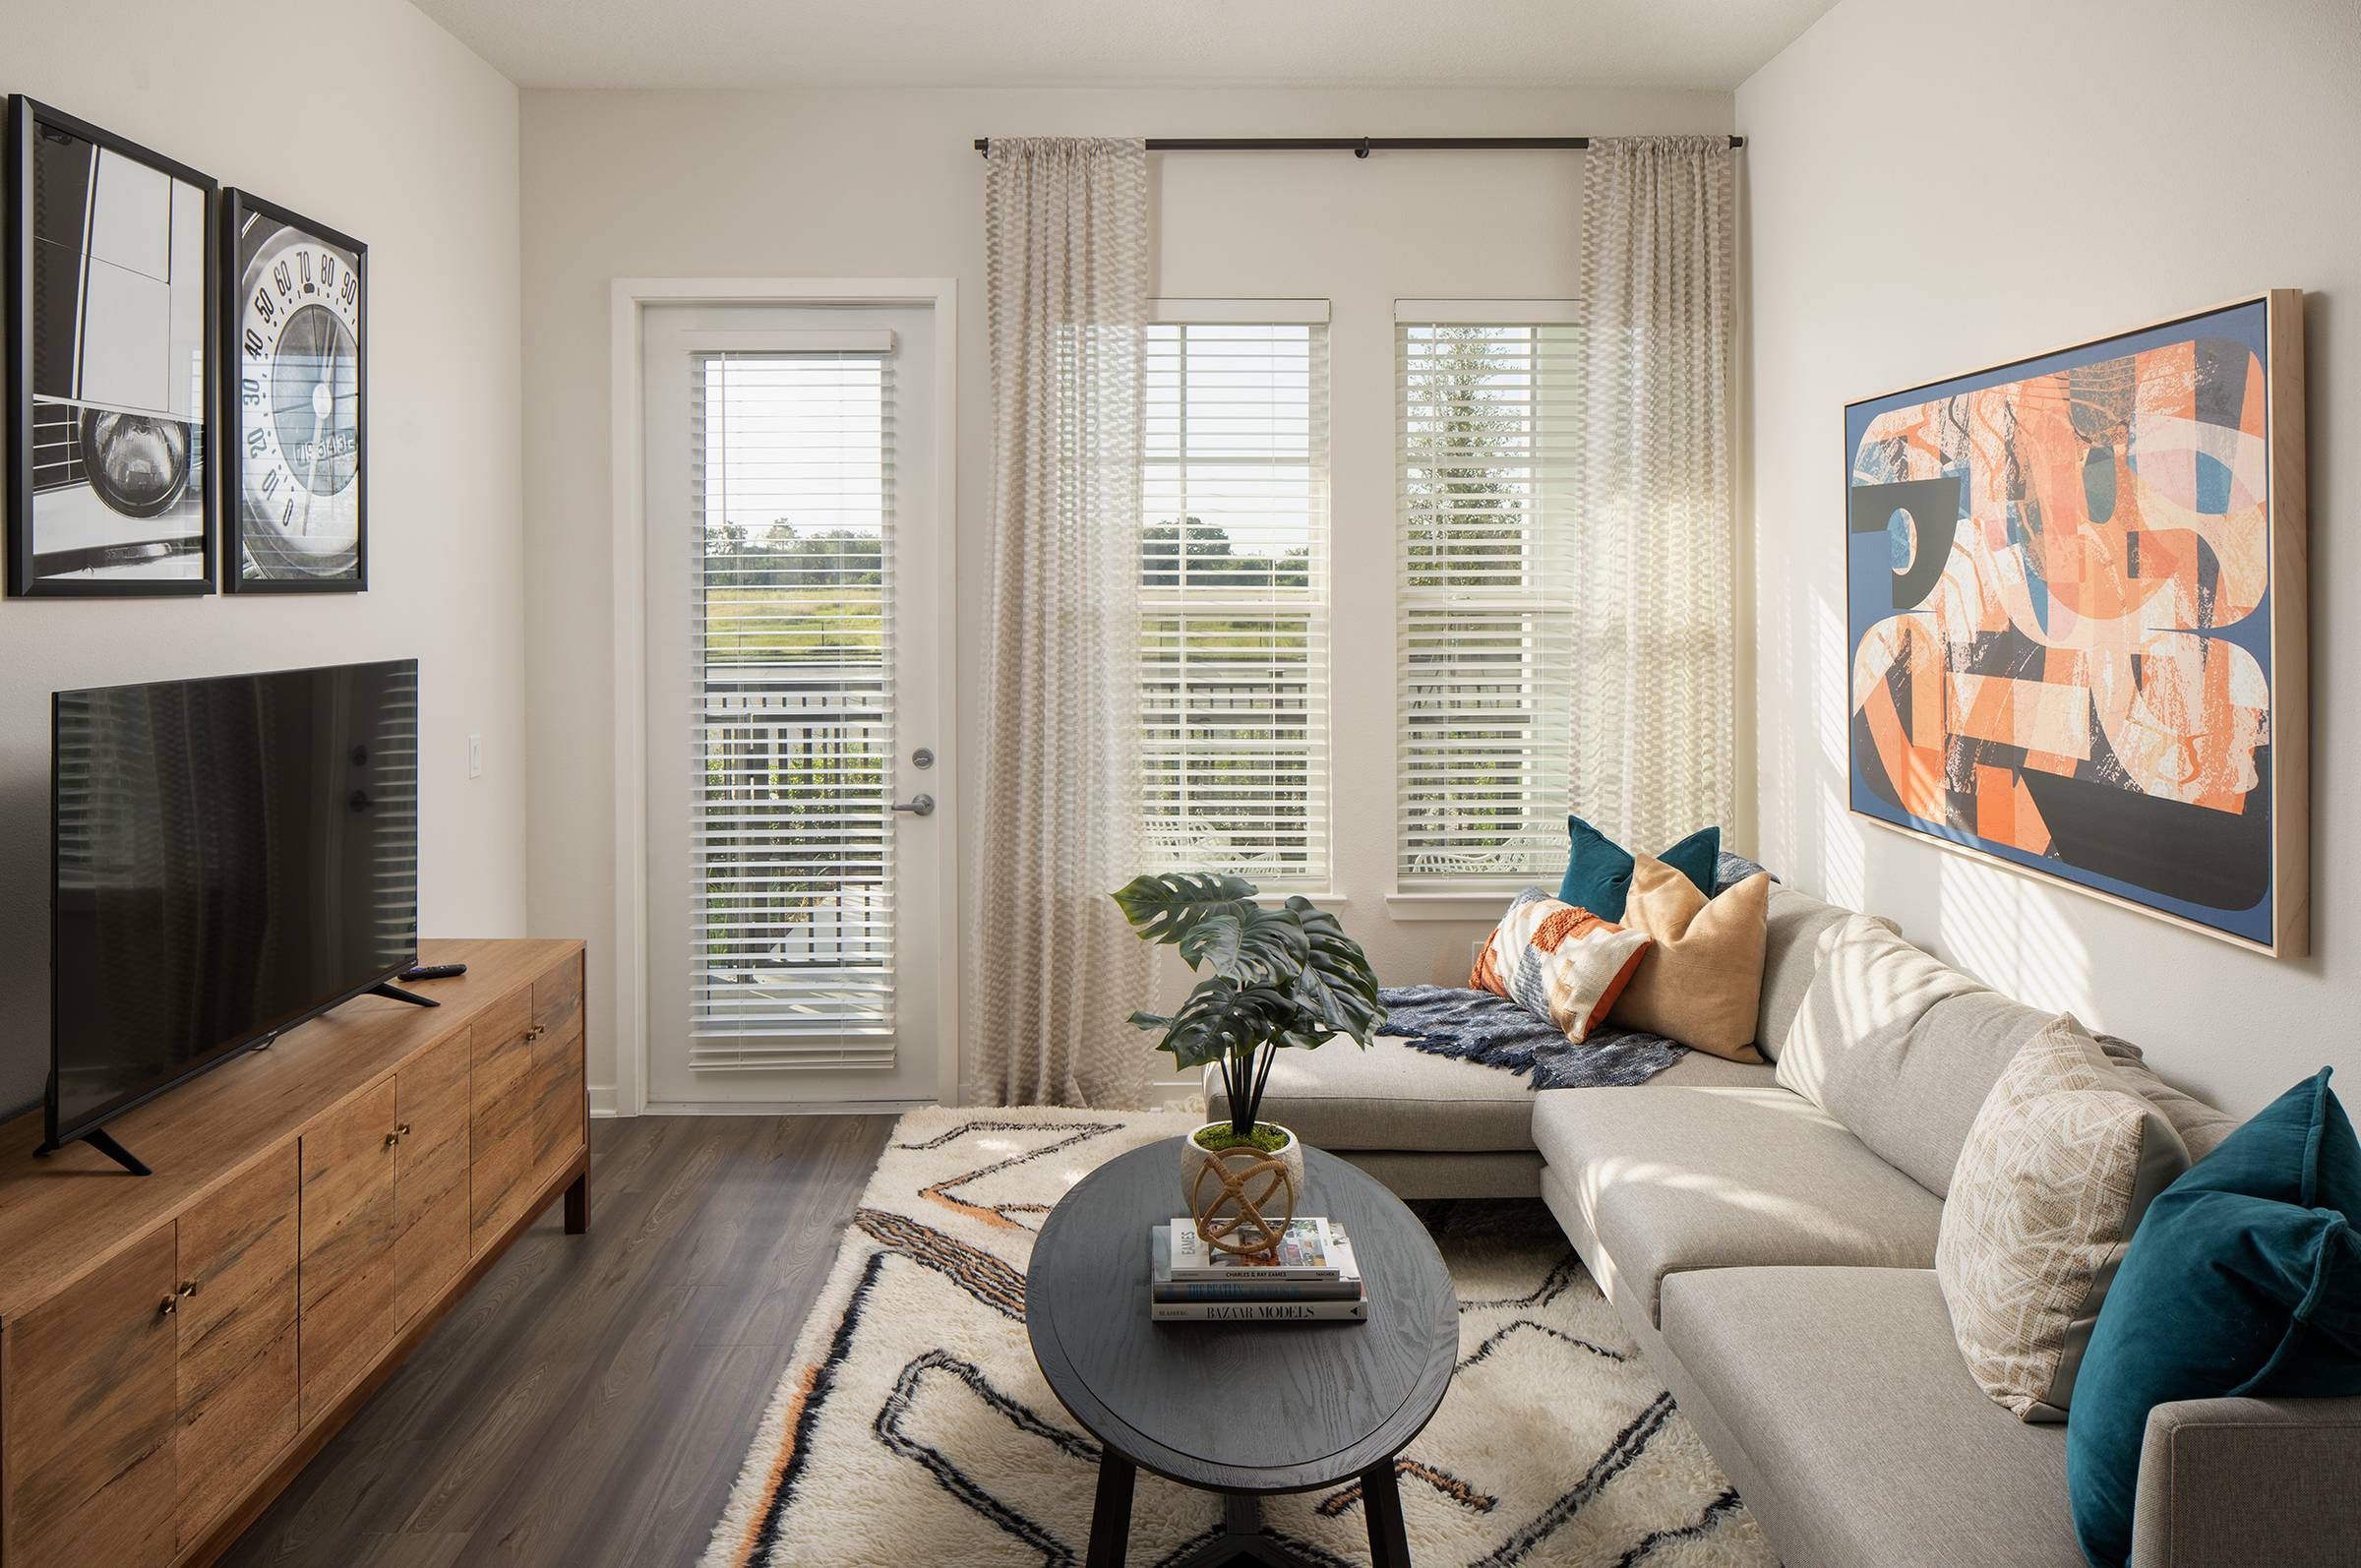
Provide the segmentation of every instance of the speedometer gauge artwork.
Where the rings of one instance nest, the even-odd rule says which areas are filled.
[[[233,591],[359,591],[365,587],[365,366],[366,246],[240,190],[223,195],[227,256],[223,472],[229,523],[224,585]]]

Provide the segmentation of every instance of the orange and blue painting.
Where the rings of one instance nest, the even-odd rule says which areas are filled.
[[[2273,689],[2269,304],[2259,299],[2154,329],[1848,406],[1847,582],[1851,805],[1855,811],[2268,946],[2273,940]]]

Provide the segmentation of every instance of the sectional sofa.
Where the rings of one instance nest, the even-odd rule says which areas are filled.
[[[1398,1040],[1280,1054],[1262,1114],[1362,1166],[1408,1198],[1541,1196],[1791,1568],[2081,1568],[2067,1501],[2065,1427],[2025,1423],[1984,1396],[1960,1354],[1932,1266],[1949,1176],[1982,1100],[2010,1056],[2048,1018],[1890,938],[1843,982],[1878,995],[1879,1037],[1850,1064],[1849,1125],[1775,1081],[1775,1069],[1692,1053],[1642,1087],[1534,1092],[1515,1074],[1413,1051]],[[2212,1400],[2164,1405],[2150,1414],[2140,1467],[2134,1568],[2361,1564],[2361,1399],[2301,1401]],[[1774,1055],[1807,1003],[1825,1011],[1832,989],[1810,992],[1824,959],[1864,927],[1846,911],[1782,886],[1773,890],[1757,1041]],[[2127,1042],[2104,1040],[2120,1073],[2157,1107],[2201,1159],[2238,1120],[2164,1084]],[[1208,1076],[1211,1115],[1227,1115],[1218,1080]]]

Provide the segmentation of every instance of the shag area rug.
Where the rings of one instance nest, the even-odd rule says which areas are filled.
[[[705,1568],[817,1564],[1045,1565],[1079,1564],[1086,1544],[1100,1448],[1047,1390],[1025,1338],[1023,1285],[1033,1236],[1061,1194],[1101,1162],[1147,1142],[1185,1135],[1194,1121],[1181,1114],[925,1110],[902,1118],[867,1189],[708,1548]],[[1768,1568],[1777,1561],[1751,1518],[1539,1203],[1418,1205],[1449,1267],[1461,1301],[1461,1360],[1437,1417],[1397,1462],[1413,1558],[1423,1565],[1581,1565],[1585,1568]],[[1365,1563],[1366,1535],[1356,1483],[1266,1501],[1264,1521],[1310,1563]],[[1127,1561],[1145,1568],[1172,1563],[1216,1530],[1220,1499],[1140,1474]]]

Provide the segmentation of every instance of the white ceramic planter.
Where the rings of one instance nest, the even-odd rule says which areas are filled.
[[[1220,1170],[1206,1172],[1205,1167],[1218,1164],[1226,1154],[1241,1164],[1244,1156],[1267,1157],[1249,1146],[1224,1151],[1207,1151],[1192,1134],[1183,1143],[1180,1177],[1183,1211],[1202,1219],[1235,1219],[1241,1207],[1235,1198],[1221,1202],[1210,1202],[1207,1213],[1197,1214],[1202,1173],[1202,1196],[1209,1201],[1224,1187],[1224,1173]],[[1286,1192],[1271,1191],[1267,1197],[1262,1194],[1271,1184],[1267,1176],[1248,1176],[1246,1194],[1256,1199],[1256,1210],[1275,1226],[1292,1212],[1300,1210],[1304,1188],[1304,1170],[1302,1144],[1291,1130],[1263,1120],[1257,1125],[1274,1127],[1288,1135],[1281,1148],[1267,1156],[1282,1165],[1288,1184]],[[1205,1125],[1227,1128],[1227,1121]]]

